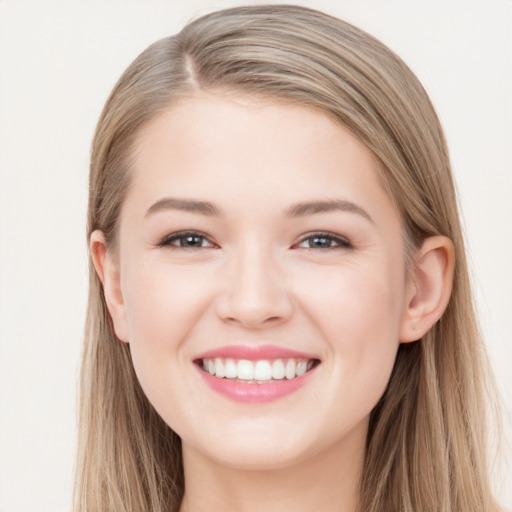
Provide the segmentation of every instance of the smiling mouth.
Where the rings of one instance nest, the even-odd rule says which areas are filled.
[[[315,359],[291,358],[283,358],[268,360],[253,360],[215,357],[217,358],[204,358],[194,361],[203,371],[215,377],[245,384],[265,384],[270,382],[294,379],[303,375],[311,370],[319,364],[321,360]]]

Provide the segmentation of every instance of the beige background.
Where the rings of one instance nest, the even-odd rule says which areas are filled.
[[[87,188],[88,150],[97,118],[111,87],[131,60],[151,42],[177,31],[190,17],[234,2],[147,0],[0,0],[0,512],[63,512],[70,509],[75,431],[76,382],[85,308],[87,261],[84,235]],[[293,2],[324,10],[354,23],[383,40],[411,66],[429,91],[445,126],[461,198],[482,326],[487,338],[490,356],[506,401],[509,418],[512,410],[512,199],[512,3],[507,0],[414,0],[322,0]],[[504,468],[495,474],[497,492],[507,506],[512,509],[512,451],[504,451]],[[510,435],[510,422],[505,430]]]

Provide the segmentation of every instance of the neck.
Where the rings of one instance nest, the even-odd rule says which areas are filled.
[[[281,512],[286,509],[296,512],[308,512],[322,510],[336,512],[356,512],[359,495],[359,487],[363,468],[366,434],[366,428],[356,430],[334,446],[330,446],[322,452],[291,465],[279,469],[259,470],[228,467],[208,457],[183,443],[183,454],[185,478],[185,492],[180,512],[224,512],[228,510],[235,512]]]

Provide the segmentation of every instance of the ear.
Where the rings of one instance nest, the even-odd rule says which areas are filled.
[[[434,236],[426,239],[416,254],[412,274],[408,279],[406,309],[402,318],[400,333],[400,342],[404,343],[418,340],[440,319],[448,304],[452,288],[454,265],[454,247],[450,239],[444,236]]]
[[[111,317],[116,336],[123,342],[128,342],[128,331],[126,317],[126,312],[120,285],[120,274],[118,261],[114,257],[107,249],[103,232],[96,230],[91,234],[90,241],[90,250],[93,263],[97,274],[102,284],[107,307]]]

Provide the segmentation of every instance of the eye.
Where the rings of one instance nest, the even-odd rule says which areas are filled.
[[[199,232],[191,231],[172,233],[164,237],[157,245],[159,247],[165,247],[189,249],[212,247],[214,246],[205,235]],[[352,244],[345,238],[329,233],[315,233],[303,238],[299,243],[298,247],[310,249],[346,249],[353,248]]]
[[[346,238],[329,233],[324,233],[315,233],[303,238],[297,246],[308,249],[350,249],[354,247]]]
[[[189,231],[185,232],[180,232],[171,234],[164,237],[156,246],[160,247],[183,248],[188,249],[212,247],[213,245],[204,234],[193,231]]]

